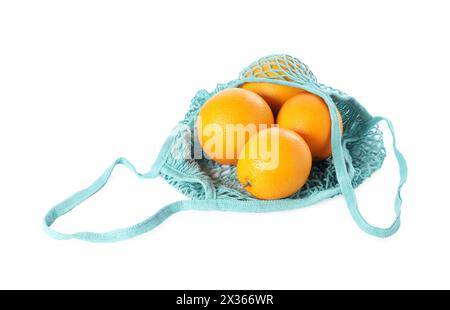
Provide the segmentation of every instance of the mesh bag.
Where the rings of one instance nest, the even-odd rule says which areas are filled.
[[[385,118],[372,116],[353,98],[340,91],[319,83],[314,75],[304,63],[288,55],[272,55],[258,60],[243,70],[237,79],[225,84],[219,84],[214,91],[199,90],[195,95],[183,120],[177,125],[164,144],[155,163],[149,172],[144,174],[139,173],[129,161],[124,158],[120,158],[108,168],[102,176],[90,186],[65,200],[50,210],[44,220],[44,228],[52,236],[58,239],[66,239],[75,238],[89,241],[104,242],[123,240],[151,230],[172,214],[182,210],[210,210],[252,212],[265,212],[285,210],[304,207],[339,194],[344,194],[350,213],[359,227],[368,233],[380,237],[387,237],[396,232],[400,224],[401,188],[406,179],[407,173],[406,162],[397,148],[392,123]],[[286,199],[276,200],[258,200],[249,195],[237,180],[235,166],[221,165],[204,157],[195,147],[196,133],[194,129],[199,110],[210,97],[224,89],[239,86],[248,82],[266,82],[302,88],[323,98],[329,108],[332,124],[332,157],[325,160],[314,162],[307,182],[301,189]],[[57,232],[50,227],[57,218],[70,210],[103,187],[108,180],[114,168],[118,164],[124,165],[141,177],[150,178],[161,176],[169,183],[191,199],[175,202],[163,208],[150,218],[134,226],[103,233],[82,232],[71,234]],[[359,211],[354,189],[382,166],[386,153],[383,141],[383,134],[377,125],[381,120],[386,122],[393,136],[393,149],[399,165],[400,181],[394,203],[396,218],[390,227],[381,228],[370,225],[363,217]],[[344,135],[340,136],[337,108],[343,119]]]

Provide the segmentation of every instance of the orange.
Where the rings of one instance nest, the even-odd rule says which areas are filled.
[[[262,97],[248,90],[237,88],[230,88],[221,91],[213,96],[204,104],[199,113],[196,125],[199,141],[205,153],[212,159],[222,164],[227,164],[231,165],[236,164],[239,153],[251,135],[257,132],[262,128],[266,128],[272,126],[274,122],[274,118],[271,110],[269,106]]]
[[[247,69],[244,75],[247,79],[249,77],[268,78],[291,81],[293,80],[284,72],[291,71],[295,71],[296,67],[291,59],[284,60],[282,56],[270,59],[262,59]]]
[[[290,130],[276,127],[272,127],[252,136],[240,153],[237,165],[237,178],[247,191],[255,197],[261,199],[279,199],[287,197],[298,191],[304,184],[309,176],[312,164],[312,157],[308,146],[302,137]]]
[[[313,94],[304,92],[291,98],[283,105],[278,114],[277,118],[277,122],[280,127],[290,129],[301,135],[308,145],[311,151],[313,158],[319,160],[327,158],[331,155],[331,121],[328,107],[322,98]],[[342,119],[339,112],[341,135],[343,131]]]
[[[270,83],[260,82],[262,83],[255,82],[245,83],[240,87],[254,92],[261,96],[269,105],[276,116],[281,107],[287,100],[296,95],[305,91],[299,88],[281,85]]]

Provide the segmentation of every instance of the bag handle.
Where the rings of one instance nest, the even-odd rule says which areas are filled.
[[[158,174],[158,170],[154,165],[148,173],[143,174],[139,173],[133,165],[126,158],[119,158],[93,183],[88,187],[76,193],[49,210],[44,219],[44,230],[53,238],[62,240],[74,238],[87,241],[96,242],[110,242],[124,240],[146,232],[157,226],[173,213],[178,212],[182,205],[178,202],[171,204],[160,210],[150,218],[136,225],[126,228],[114,230],[106,233],[83,232],[79,232],[72,234],[61,233],[51,228],[51,225],[61,216],[67,213],[104,187],[108,181],[114,169],[118,165],[123,165],[139,177],[146,178],[155,178]]]
[[[70,211],[103,188],[108,181],[115,167],[119,165],[123,165],[133,172],[136,176],[147,179],[154,178],[158,176],[166,160],[175,137],[176,133],[173,132],[165,141],[157,158],[149,172],[145,173],[138,172],[134,165],[124,157],[119,158],[110,166],[106,170],[99,178],[88,187],[76,193],[50,209],[44,218],[44,231],[52,237],[56,239],[65,240],[73,238],[93,242],[113,242],[128,239],[144,233],[156,227],[171,215],[185,208],[185,201],[179,201],[168,205],[160,210],[152,216],[144,221],[135,225],[125,228],[119,229],[104,233],[86,232],[80,232],[69,234],[56,231],[51,226],[57,219]]]
[[[343,194],[352,217],[360,228],[364,231],[372,235],[383,238],[388,237],[395,233],[399,229],[400,223],[401,205],[402,201],[401,196],[401,189],[407,178],[407,167],[406,162],[402,154],[398,149],[396,145],[396,141],[394,129],[392,122],[386,118],[378,116],[372,118],[367,124],[366,128],[370,128],[378,123],[382,121],[386,122],[392,136],[392,146],[398,163],[400,179],[394,203],[395,214],[396,216],[392,224],[386,228],[377,227],[369,224],[359,210],[356,195],[349,175],[346,166],[342,146],[340,142],[340,135],[338,123],[336,114],[335,124],[332,124],[332,143],[333,159],[335,163],[337,178],[339,182],[342,194]],[[334,111],[331,113],[333,121],[333,114],[337,113]]]

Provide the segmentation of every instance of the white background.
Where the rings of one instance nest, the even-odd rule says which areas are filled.
[[[149,289],[270,289],[371,288],[378,289],[423,288],[450,288],[450,205],[448,201],[449,151],[449,101],[448,97],[450,64],[448,1],[258,1],[2,1],[0,10],[0,288]],[[75,240],[55,241],[43,233],[41,220],[50,207],[93,181],[116,157],[127,156],[142,172],[149,168],[170,130],[183,116],[195,91],[234,79],[242,68],[258,58],[273,53],[287,53],[299,58],[309,65],[320,81],[353,95],[373,114],[389,116],[395,124],[399,145],[409,164],[409,179],[403,190],[404,206],[400,231],[389,239],[379,239],[363,233],[352,220],[341,196],[306,209],[270,214],[241,214],[210,212],[187,212],[177,214],[150,233],[128,241],[112,244],[92,244]],[[105,231],[141,221],[166,204],[184,198],[162,179],[138,180],[121,167],[105,189],[55,225],[58,229],[68,232],[83,230]],[[388,225],[393,218],[393,199],[398,176],[396,163],[389,157],[382,169],[357,190],[362,210],[374,225]]]

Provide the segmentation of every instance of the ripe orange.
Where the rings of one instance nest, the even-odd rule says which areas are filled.
[[[290,130],[276,127],[272,127],[252,136],[240,153],[237,165],[237,178],[247,191],[255,197],[261,199],[278,199],[287,197],[293,194],[303,186],[307,179],[310,173],[312,162],[311,154],[307,143],[297,134]]]
[[[259,61],[247,69],[244,75],[247,79],[248,77],[269,78],[283,80],[292,81],[292,79],[284,73],[290,71],[295,71],[296,68],[292,60],[288,59],[286,60],[282,57],[277,57],[270,59],[263,59]]]
[[[305,92],[304,90],[299,88],[281,85],[270,83],[260,82],[262,83],[255,82],[245,83],[240,87],[254,92],[261,96],[269,105],[275,115],[277,114],[283,104],[289,99],[295,95]]]
[[[206,154],[214,160],[222,164],[236,164],[239,153],[251,135],[259,131],[262,127],[266,128],[271,126],[274,122],[274,118],[270,108],[263,98],[251,91],[239,88],[230,88],[221,91],[213,96],[204,104],[199,113],[197,120],[196,126],[200,144]]]
[[[288,100],[282,107],[279,112],[277,118],[277,122],[280,127],[290,129],[301,135],[310,148],[313,159],[325,159],[331,155],[331,121],[328,108],[326,104],[322,98],[313,94],[305,92],[297,95]],[[338,112],[340,120],[340,128],[342,134],[343,128],[342,119],[340,113]]]

